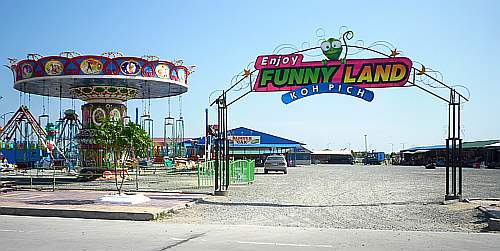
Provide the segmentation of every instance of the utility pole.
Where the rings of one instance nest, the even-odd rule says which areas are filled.
[[[365,164],[367,164],[368,160],[368,155],[367,140],[367,136],[365,133],[364,137],[365,143]]]
[[[389,143],[391,144],[391,148],[390,161],[391,166],[393,164],[393,160],[394,148],[394,144],[393,143]]]
[[[367,135],[364,135],[365,145],[365,153],[368,153],[367,142]]]

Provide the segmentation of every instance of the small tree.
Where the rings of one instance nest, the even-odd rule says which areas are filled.
[[[126,177],[123,171],[126,167],[126,161],[130,158],[142,157],[147,156],[147,152],[152,144],[152,142],[149,136],[139,125],[132,123],[124,124],[123,122],[119,121],[104,120],[101,125],[93,128],[93,135],[96,143],[106,148],[109,154],[108,161],[113,164],[115,175],[115,185],[119,194],[121,194],[124,181]],[[119,173],[121,180],[120,184],[118,184],[118,178],[117,174],[119,165],[121,167]]]

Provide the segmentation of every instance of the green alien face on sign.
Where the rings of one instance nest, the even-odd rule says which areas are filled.
[[[338,60],[342,52],[342,46],[341,42],[337,39],[333,38],[329,38],[328,40],[322,42],[321,45],[321,49],[324,55],[330,60]]]

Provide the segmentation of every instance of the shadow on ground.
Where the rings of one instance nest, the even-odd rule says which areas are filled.
[[[197,202],[197,204],[213,205],[226,206],[244,206],[267,207],[284,207],[284,208],[288,207],[311,208],[318,208],[341,207],[367,207],[374,206],[372,207],[385,206],[393,206],[416,205],[429,205],[433,204],[435,205],[439,205],[442,203],[437,201],[431,202],[405,201],[401,202],[383,202],[379,203],[357,204],[342,204],[320,205],[315,205],[293,204],[281,204],[275,203],[253,202],[221,202],[209,201],[202,199]]]

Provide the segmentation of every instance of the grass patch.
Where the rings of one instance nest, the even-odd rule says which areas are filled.
[[[163,211],[158,214],[154,221],[161,221],[173,218],[177,213],[176,210],[170,209],[167,211]]]

